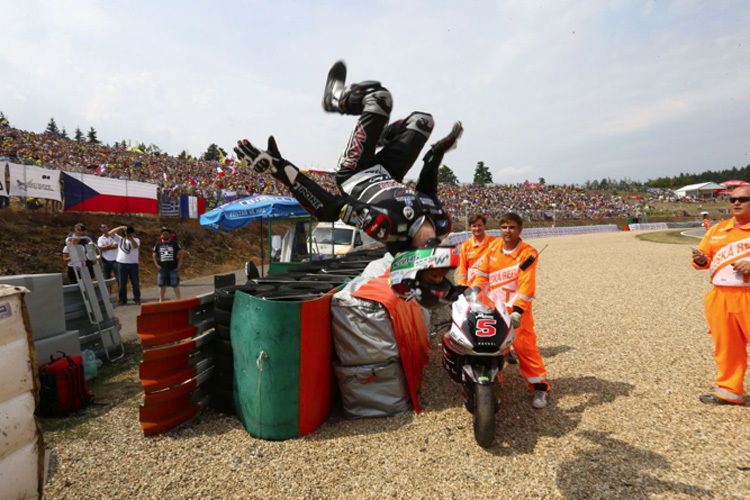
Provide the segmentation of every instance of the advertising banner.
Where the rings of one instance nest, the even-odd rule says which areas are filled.
[[[60,180],[61,171],[57,170],[46,169],[39,167],[4,162],[2,176],[0,176],[4,188],[2,194],[9,193],[10,196],[26,197],[48,199],[61,201]]]

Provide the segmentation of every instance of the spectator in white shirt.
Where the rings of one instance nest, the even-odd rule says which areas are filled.
[[[117,256],[116,260],[118,273],[118,294],[119,298],[118,303],[121,305],[127,305],[127,283],[129,279],[132,285],[134,304],[141,304],[140,298],[141,294],[139,283],[139,255],[140,239],[135,236],[135,229],[131,226],[120,226],[109,231],[108,236],[113,237],[118,245]]]

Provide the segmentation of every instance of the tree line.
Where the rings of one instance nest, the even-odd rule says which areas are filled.
[[[589,190],[643,191],[649,188],[663,188],[676,189],[687,185],[708,182],[720,183],[729,180],[742,180],[750,182],[750,164],[742,168],[733,167],[728,169],[714,171],[710,170],[697,174],[689,174],[683,173],[673,177],[661,177],[643,182],[625,178],[618,180],[610,178],[603,178],[599,180],[587,180],[582,187]],[[475,168],[472,184],[485,186],[494,183],[490,169],[483,161],[479,161]],[[449,166],[443,164],[438,171],[438,181],[443,184],[458,186],[460,182],[455,174]],[[538,177],[539,185],[545,185],[545,177]],[[524,184],[530,181],[526,180]]]

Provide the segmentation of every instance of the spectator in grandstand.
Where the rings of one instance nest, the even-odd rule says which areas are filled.
[[[709,269],[713,287],[705,296],[705,313],[715,348],[714,359],[717,369],[713,393],[701,395],[700,401],[707,404],[741,404],[744,400],[744,388],[743,381],[747,368],[747,345],[750,338],[750,243],[750,185],[734,188],[729,199],[733,217],[715,224],[705,234],[698,248],[693,251],[692,264],[697,269]]]
[[[531,302],[535,294],[535,281],[538,253],[533,247],[521,239],[523,221],[520,216],[514,213],[506,213],[499,219],[501,238],[494,241],[486,255],[477,266],[475,285],[485,288],[497,307],[506,307],[516,332],[516,339],[512,345],[517,354],[520,370],[533,390],[532,407],[536,409],[547,407],[549,386],[545,366],[538,348]],[[530,257],[534,257],[533,263],[524,270],[520,270],[519,265]]]
[[[162,226],[159,240],[153,249],[152,258],[157,270],[157,284],[159,288],[159,302],[163,302],[165,297],[165,293],[168,286],[173,288],[176,300],[180,300],[179,277],[179,271],[182,265],[184,253],[174,233],[168,228]]]
[[[74,234],[72,234],[66,238],[66,244],[63,249],[62,252],[63,261],[67,264],[67,273],[70,284],[76,284],[78,281],[74,268],[78,267],[82,269],[84,266],[84,262],[73,262],[70,255],[71,248],[80,244],[80,237]]]
[[[117,278],[117,266],[118,242],[109,236],[109,225],[103,222],[100,226],[102,233],[96,242],[100,250],[103,273],[103,278],[106,280],[111,278],[113,274]]]
[[[123,225],[110,230],[107,234],[115,239],[118,245],[118,252],[116,260],[118,273],[117,279],[118,283],[118,303],[121,305],[127,305],[127,283],[130,279],[135,304],[140,304],[141,293],[139,283],[139,255],[140,239],[135,236],[135,229],[131,226],[125,226]]]

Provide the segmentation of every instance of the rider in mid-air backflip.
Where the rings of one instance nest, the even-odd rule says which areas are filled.
[[[360,116],[334,175],[342,195],[331,193],[300,172],[298,168],[281,157],[273,136],[269,137],[267,150],[263,151],[242,139],[234,149],[238,156],[257,172],[268,172],[287,186],[303,207],[321,221],[332,222],[338,219],[362,229],[372,237],[384,243],[391,254],[423,246],[428,240],[447,235],[451,227],[449,215],[437,198],[438,172],[445,152],[454,148],[463,131],[461,123],[457,121],[450,134],[433,145],[423,159],[424,163],[415,190],[403,184],[404,176],[413,165],[430,136],[434,126],[433,117],[428,113],[414,112],[404,119],[388,124],[392,106],[391,93],[374,80],[345,86],[346,65],[340,60],[329,71],[323,99],[324,111]],[[376,146],[383,147],[376,153]]]

